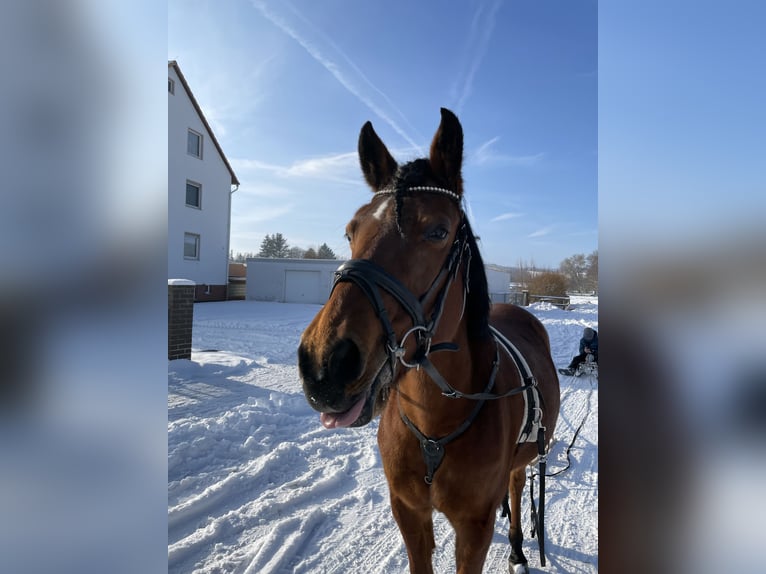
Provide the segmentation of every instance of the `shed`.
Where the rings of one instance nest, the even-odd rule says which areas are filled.
[[[501,303],[508,302],[510,292],[511,274],[510,269],[496,265],[490,264],[486,264],[485,269],[490,297],[493,303]]]
[[[293,303],[323,304],[328,300],[332,285],[334,272],[343,262],[342,260],[326,259],[250,258],[247,262],[247,300],[254,300]]]

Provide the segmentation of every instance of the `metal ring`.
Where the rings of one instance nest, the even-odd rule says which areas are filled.
[[[428,332],[428,328],[424,326],[414,326],[404,334],[398,347],[395,351],[396,356],[405,367],[410,368],[419,368],[419,363],[409,363],[404,360],[404,344],[407,338],[414,332],[421,331]],[[431,337],[427,337],[427,345],[424,356],[429,354],[431,346]]]

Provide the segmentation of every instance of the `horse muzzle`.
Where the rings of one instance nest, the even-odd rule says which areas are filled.
[[[304,394],[310,406],[321,413],[320,422],[327,428],[354,427],[362,426],[370,422],[380,411],[388,395],[388,386],[392,378],[386,359],[382,360],[382,365],[370,376],[365,376],[362,355],[358,345],[352,339],[346,338],[336,341],[325,354],[326,359],[320,358],[318,353],[312,353],[303,341],[298,348],[298,363]]]

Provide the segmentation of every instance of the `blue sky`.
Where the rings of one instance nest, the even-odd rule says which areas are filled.
[[[243,185],[233,196],[231,246],[234,251],[258,251],[264,235],[281,231],[291,245],[305,248],[326,242],[340,257],[349,255],[343,237],[345,223],[370,196],[357,164],[356,147],[360,128],[368,119],[400,163],[425,155],[439,122],[439,107],[448,107],[459,116],[465,133],[464,174],[467,204],[487,262],[511,266],[523,262],[552,267],[575,253],[589,254],[598,248],[597,197],[597,4],[590,0],[560,2],[481,0],[454,3],[395,1],[355,2],[344,0],[286,2],[171,0],[168,6],[168,58],[177,60]]]

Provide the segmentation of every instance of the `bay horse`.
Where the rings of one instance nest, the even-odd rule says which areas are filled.
[[[362,127],[357,145],[362,172],[373,193],[370,202],[360,207],[346,227],[352,258],[337,269],[330,297],[302,335],[298,351],[298,363],[304,394],[326,428],[364,426],[379,414],[378,444],[390,494],[391,509],[406,545],[411,574],[432,573],[433,533],[432,512],[436,509],[445,515],[456,532],[456,565],[458,574],[480,573],[492,539],[497,509],[501,506],[510,513],[510,570],[515,573],[529,572],[523,549],[520,509],[526,466],[537,458],[543,463],[557,421],[560,398],[558,377],[551,358],[549,338],[543,325],[528,310],[509,304],[491,304],[483,262],[462,204],[463,131],[457,116],[442,107],[440,124],[432,140],[429,157],[398,165],[369,122]],[[542,527],[536,527],[544,566]],[[537,521],[542,523],[543,494]]]

